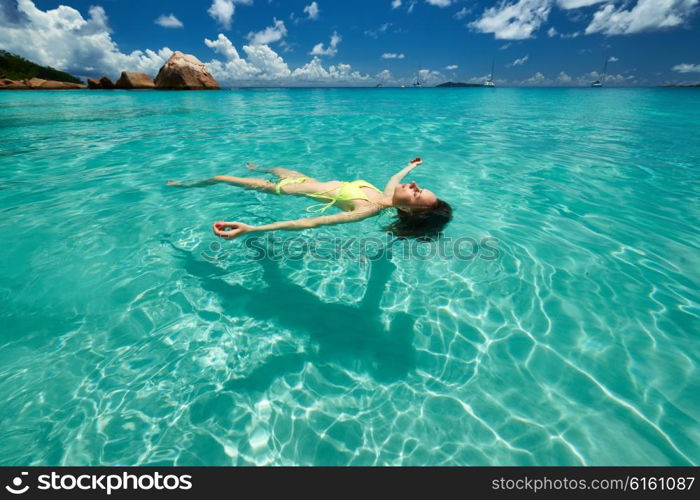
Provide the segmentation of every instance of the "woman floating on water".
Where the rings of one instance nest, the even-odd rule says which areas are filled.
[[[182,187],[197,187],[220,183],[226,183],[245,188],[271,193],[311,197],[324,202],[307,208],[307,211],[322,213],[334,205],[343,211],[338,214],[284,221],[254,227],[241,222],[229,222],[223,221],[214,223],[213,230],[217,236],[227,239],[232,239],[247,233],[280,230],[298,230],[358,221],[377,215],[384,209],[397,208],[397,220],[384,229],[399,237],[412,237],[431,238],[437,236],[452,217],[452,210],[449,204],[437,198],[433,192],[419,187],[415,182],[400,184],[404,177],[423,161],[417,157],[403,169],[388,180],[383,192],[366,181],[358,180],[350,182],[332,181],[320,181],[296,171],[280,168],[265,170],[259,169],[254,165],[248,164],[249,168],[270,173],[281,179],[276,183],[258,178],[237,177],[221,175],[206,180],[189,183],[169,181],[168,185]]]

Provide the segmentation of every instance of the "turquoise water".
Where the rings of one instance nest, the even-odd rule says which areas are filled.
[[[655,89],[498,89],[381,89],[257,90],[198,93],[117,92],[6,92],[0,94],[0,392],[0,465],[236,464],[469,465],[675,465],[700,463],[700,231],[700,91]],[[326,260],[307,252],[285,260],[256,260],[241,240],[219,243],[210,232],[211,221],[225,219],[257,224],[304,215],[305,199],[272,196],[221,185],[185,190],[165,187],[167,179],[199,179],[217,174],[250,175],[243,164],[283,165],[323,179],[365,179],[379,185],[416,155],[425,161],[410,177],[453,204],[456,214],[444,237],[495,238],[498,258],[421,258],[396,242],[391,253],[376,261],[346,255]],[[381,220],[278,235],[310,242],[339,237],[381,237]]]

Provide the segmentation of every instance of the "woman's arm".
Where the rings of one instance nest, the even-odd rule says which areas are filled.
[[[218,183],[220,181],[215,178],[206,179],[197,181],[193,181],[185,182],[169,180],[166,184],[168,186],[178,187],[182,188],[201,187],[210,185]]]
[[[346,223],[358,221],[367,218],[376,214],[379,210],[373,209],[368,210],[356,210],[348,212],[344,212],[333,215],[277,222],[260,226],[250,226],[246,224],[238,222],[218,222],[214,224],[213,230],[216,235],[226,239],[233,239],[246,233],[271,231],[278,230],[284,230],[288,231],[301,230],[322,226]]]
[[[384,191],[384,195],[390,197],[393,195],[395,188],[407,174],[417,166],[421,164],[423,161],[419,158],[415,158],[406,167],[396,174],[392,176],[386,185]]]

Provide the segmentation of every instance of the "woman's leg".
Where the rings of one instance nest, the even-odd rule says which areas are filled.
[[[168,181],[167,185],[179,187],[201,187],[221,183],[225,183],[249,189],[253,189],[265,192],[275,192],[275,184],[264,179],[239,177],[220,175],[212,178],[194,182],[184,183],[173,181]]]
[[[290,178],[306,177],[310,181],[317,182],[317,180],[307,175],[297,171],[284,168],[280,167],[268,168],[263,168],[251,163],[247,163],[246,167],[252,170],[269,173],[281,179]]]

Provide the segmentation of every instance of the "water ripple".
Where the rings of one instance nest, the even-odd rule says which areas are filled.
[[[6,243],[0,266],[0,380],[5,402],[0,414],[1,465],[487,465],[678,465],[699,463],[700,264],[699,144],[687,135],[698,127],[699,96],[651,89],[566,90],[498,89],[494,92],[428,89],[410,90],[315,89],[163,94],[130,92],[0,93],[0,237]],[[302,214],[307,202],[218,186],[178,191],[163,186],[167,179],[198,179],[218,174],[249,175],[243,164],[284,165],[323,179],[364,178],[378,185],[417,154],[426,160],[410,177],[433,188],[456,208],[446,237],[495,238],[499,256],[496,260],[406,257],[399,242],[388,260],[318,260],[309,255],[277,262],[253,260],[243,241],[218,243],[210,233],[211,221],[226,218],[258,224]],[[301,233],[301,239],[383,235],[378,221]]]

